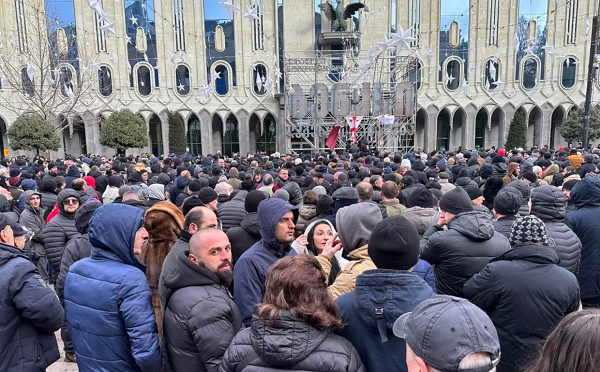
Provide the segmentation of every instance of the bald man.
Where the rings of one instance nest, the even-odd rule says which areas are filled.
[[[216,228],[208,228],[197,231],[189,241],[189,251],[177,254],[177,269],[165,277],[165,286],[173,293],[166,300],[163,321],[163,334],[169,359],[173,372],[182,372],[191,370],[202,371],[218,371],[223,355],[233,338],[243,325],[240,313],[227,289],[232,279],[231,245],[225,233]]]

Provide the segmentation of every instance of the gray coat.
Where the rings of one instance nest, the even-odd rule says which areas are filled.
[[[240,189],[232,199],[218,206],[216,213],[218,217],[222,224],[223,231],[226,232],[233,227],[240,226],[242,220],[247,213],[244,205],[246,196],[249,192]]]
[[[46,209],[41,206],[34,210],[30,205],[30,199],[32,195],[39,195],[42,200],[43,198],[42,193],[32,190],[24,191],[24,198],[25,208],[20,216],[19,223],[34,233],[32,239],[26,244],[25,249],[38,253],[40,256],[37,267],[40,274],[44,280],[48,280],[47,261],[46,252],[44,248],[44,240],[43,231],[46,224],[44,218]]]

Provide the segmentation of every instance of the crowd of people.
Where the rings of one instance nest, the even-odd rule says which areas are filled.
[[[597,370],[600,339],[600,198],[600,149],[491,149],[395,153],[365,149],[352,144],[345,153],[210,155],[104,157],[91,155],[54,160],[22,157],[0,160],[0,371],[42,371],[60,358],[55,332],[60,331],[66,362],[77,363],[79,371],[301,371],[582,372]]]

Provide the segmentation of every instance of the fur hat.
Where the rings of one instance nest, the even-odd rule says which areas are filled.
[[[180,209],[178,208],[172,203],[166,201],[162,201],[155,204],[145,212],[144,218],[146,222],[150,216],[154,213],[159,212],[163,212],[170,216],[175,222],[179,228],[179,229],[183,229],[184,223],[184,216]]]

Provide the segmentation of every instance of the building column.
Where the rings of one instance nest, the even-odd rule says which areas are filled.
[[[554,109],[551,105],[547,103],[541,107],[542,114],[542,118],[540,140],[541,140],[539,144],[540,148],[546,145],[550,146],[550,141],[552,120],[552,116]]]
[[[212,139],[211,141],[212,135],[212,116],[208,112],[203,110],[199,113],[198,117],[200,121],[201,127],[201,131],[202,151],[203,155],[211,153],[212,155]]]
[[[428,115],[427,126],[425,132],[426,133],[425,140],[425,151],[429,152],[436,148],[437,134],[437,119],[439,114],[439,110],[434,106],[430,106],[427,110]]]
[[[470,104],[465,110],[467,116],[465,126],[463,130],[464,135],[463,136],[463,152],[467,149],[475,149],[475,141],[476,119],[478,111],[477,108]]]
[[[249,151],[250,147],[249,132],[250,134],[249,125],[249,118],[250,116],[244,109],[237,114],[238,119],[238,123],[239,143],[240,154],[245,154]]]

